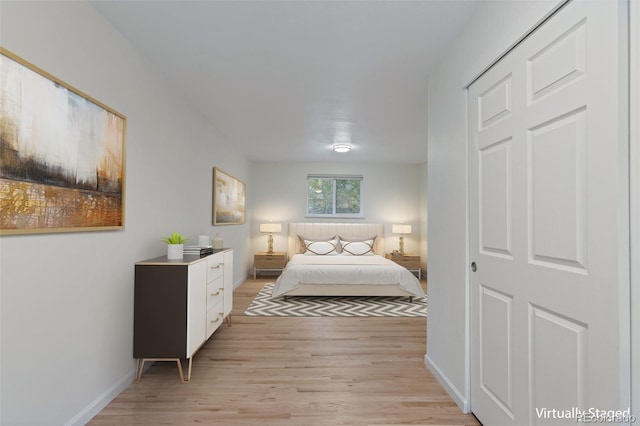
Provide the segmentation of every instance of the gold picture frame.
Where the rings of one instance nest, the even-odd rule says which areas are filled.
[[[4,48],[0,48],[0,160],[0,234],[19,234],[65,232],[119,230],[124,228],[125,180],[125,147],[126,117]]]
[[[245,183],[220,169],[214,166],[213,171],[213,225],[233,225],[244,224],[245,220],[246,186]]]

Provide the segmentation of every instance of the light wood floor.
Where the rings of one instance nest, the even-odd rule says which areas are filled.
[[[181,385],[175,363],[157,361],[143,376],[141,383],[131,385],[91,421],[89,425],[183,425],[187,424],[220,425],[391,425],[411,424],[466,425],[480,425],[473,415],[463,415],[424,365],[426,324],[423,318],[311,318],[247,317],[242,314],[263,285],[274,279],[261,278],[247,281],[234,291],[234,308],[232,312],[232,326],[222,325],[194,357],[191,383]]]

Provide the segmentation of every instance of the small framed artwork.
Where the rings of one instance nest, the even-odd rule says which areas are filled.
[[[245,220],[246,184],[218,168],[214,166],[213,173],[213,225],[231,225],[244,224]]]
[[[0,234],[16,234],[115,230],[124,228],[125,152],[126,117],[5,49],[0,48],[0,165]]]

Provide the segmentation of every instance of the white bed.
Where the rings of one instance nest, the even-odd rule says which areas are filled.
[[[289,223],[288,250],[289,260],[283,272],[277,280],[272,297],[305,296],[387,296],[424,297],[425,295],[418,279],[407,269],[384,257],[384,226],[380,224],[343,224],[321,223]],[[334,235],[351,239],[364,239],[375,236],[372,252],[361,256],[347,255],[346,252],[338,255],[324,255],[302,254],[306,249],[297,236],[313,239]]]

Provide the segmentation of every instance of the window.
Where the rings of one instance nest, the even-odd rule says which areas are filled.
[[[363,218],[362,195],[362,176],[308,175],[308,216],[315,217],[341,217],[345,218],[354,217]]]

